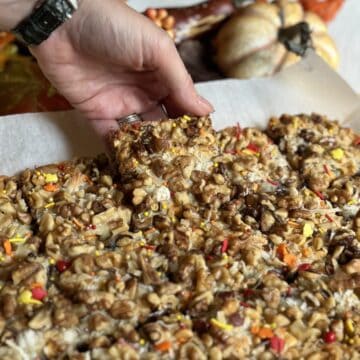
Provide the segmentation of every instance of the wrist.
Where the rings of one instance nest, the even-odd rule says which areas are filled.
[[[34,46],[39,45],[50,37],[54,31],[60,27],[71,18],[73,14],[78,8],[78,0],[44,0],[37,4],[29,16],[26,16],[16,27],[12,28],[12,31],[16,36],[20,40],[29,46]]]
[[[0,30],[9,31],[14,28],[24,19],[31,14],[34,9],[39,1],[40,0],[0,0]]]

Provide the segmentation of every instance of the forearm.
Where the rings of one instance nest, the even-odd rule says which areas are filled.
[[[21,21],[31,13],[35,7],[39,0],[0,0],[0,30],[4,31],[8,31],[12,29],[18,25],[20,21]]]

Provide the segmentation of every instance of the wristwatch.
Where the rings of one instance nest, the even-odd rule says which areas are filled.
[[[16,37],[27,45],[38,45],[48,38],[52,32],[67,20],[71,18],[73,14],[78,7],[79,0],[46,0],[34,9],[33,13],[22,21],[20,23],[16,28],[12,30],[13,33]]]

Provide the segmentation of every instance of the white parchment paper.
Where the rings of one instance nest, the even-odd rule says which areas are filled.
[[[334,19],[329,23],[329,32],[335,41],[337,45],[340,55],[340,65],[338,70],[340,74],[351,86],[360,95],[360,66],[356,66],[360,58],[360,28],[359,24],[360,14],[360,0],[346,0],[341,10]],[[205,1],[203,0],[128,0],[128,4],[137,10],[142,11],[149,7],[176,7],[189,6]]]
[[[243,126],[253,126],[264,127],[269,117],[286,113],[294,114],[316,112],[327,115],[334,119],[345,120],[351,116],[351,126],[357,127],[360,113],[360,105],[359,98],[351,88],[317,56],[311,53],[306,60],[294,66],[271,78],[245,80],[224,80],[197,84],[197,90],[214,104],[216,111],[212,116],[215,127],[220,128],[234,125],[237,121]],[[0,117],[0,174],[11,175],[28,167],[70,159],[75,156],[92,155],[99,153],[105,149],[86,121],[76,111],[67,112],[18,115],[14,116]]]

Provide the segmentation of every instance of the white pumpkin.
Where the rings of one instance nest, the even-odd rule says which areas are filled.
[[[301,5],[297,2],[289,2],[285,0],[272,3],[257,2],[240,9],[219,31],[214,40],[215,56],[215,61],[222,72],[228,77],[247,78],[271,75],[276,72],[300,60],[307,47],[312,45],[317,53],[334,69],[338,66],[339,58],[335,43],[328,34],[326,25],[317,14],[304,11]],[[290,51],[291,47],[297,52]]]

